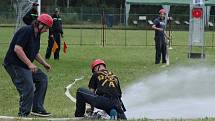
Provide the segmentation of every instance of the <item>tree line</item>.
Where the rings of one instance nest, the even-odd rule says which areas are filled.
[[[69,8],[70,7],[88,7],[107,8],[124,8],[124,6],[125,0],[41,0],[42,7],[45,6],[52,6],[65,8],[65,7]],[[2,11],[6,11],[15,9],[15,4],[16,6],[17,2],[23,1],[25,0],[1,0],[0,9]]]

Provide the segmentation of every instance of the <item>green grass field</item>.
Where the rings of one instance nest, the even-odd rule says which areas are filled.
[[[72,80],[81,76],[85,76],[84,80],[75,85],[75,89],[73,91],[73,95],[75,94],[75,90],[79,87],[87,87],[87,85],[91,75],[91,71],[89,67],[91,60],[98,58],[104,59],[106,61],[108,69],[112,71],[119,76],[123,90],[124,89],[140,77],[147,77],[155,73],[178,66],[185,65],[192,65],[204,63],[208,65],[214,65],[215,61],[215,48],[209,47],[205,48],[206,56],[206,60],[191,60],[187,59],[187,53],[188,49],[187,46],[173,46],[174,50],[170,50],[170,66],[165,68],[161,68],[161,65],[154,65],[154,59],[155,51],[154,46],[109,46],[112,45],[124,45],[125,42],[123,34],[125,34],[125,30],[107,30],[107,46],[103,47],[100,44],[100,39],[101,37],[100,30],[83,30],[82,35],[82,43],[80,40],[80,30],[76,29],[75,30],[69,29],[65,29],[64,39],[69,43],[68,54],[61,53],[60,61],[55,61],[51,59],[47,61],[52,65],[52,70],[47,73],[49,80],[48,90],[46,95],[45,106],[48,112],[53,113],[53,117],[74,117],[75,104],[68,99],[64,94],[65,88]],[[9,76],[1,65],[0,67],[0,115],[16,116],[18,111],[18,104],[19,96]],[[13,32],[13,28],[1,28],[0,39],[0,60],[3,61],[6,52]],[[135,31],[130,30],[126,32],[128,45],[145,45],[146,41],[144,31],[139,30]],[[187,44],[188,32],[174,32],[174,43],[180,45]],[[44,56],[47,44],[47,33],[42,36],[41,44],[42,43],[40,52]],[[154,45],[153,35],[153,31],[148,31],[147,36],[148,45]],[[211,37],[211,32],[206,32],[206,42],[208,46],[212,44]],[[80,43],[89,45],[79,45]],[[193,121],[199,120],[201,119],[193,119]],[[214,120],[212,119],[202,119],[205,120]],[[98,45],[90,45],[96,43]],[[42,68],[39,64],[38,66]]]

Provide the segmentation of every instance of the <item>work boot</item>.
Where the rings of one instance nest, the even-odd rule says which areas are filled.
[[[110,120],[117,120],[117,113],[116,109],[111,109],[110,114]]]

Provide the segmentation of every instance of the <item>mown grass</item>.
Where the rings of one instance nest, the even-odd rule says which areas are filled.
[[[79,87],[87,87],[87,85],[91,75],[91,71],[89,67],[89,63],[96,58],[100,58],[105,60],[109,69],[119,76],[123,90],[138,79],[146,77],[155,73],[157,73],[166,69],[170,69],[175,66],[186,65],[193,65],[198,64],[205,63],[209,65],[214,65],[215,61],[215,49],[211,47],[206,48],[206,60],[191,60],[187,59],[187,53],[188,49],[187,46],[173,46],[174,50],[170,50],[170,60],[171,66],[165,68],[161,68],[161,64],[156,66],[154,63],[154,57],[155,51],[154,46],[110,46],[113,44],[120,44],[124,42],[124,37],[120,35],[125,32],[122,30],[109,31],[107,37],[107,43],[111,44],[104,47],[100,46],[100,35],[99,30],[83,30],[82,36],[82,44],[93,44],[91,45],[79,45],[80,41],[79,35],[81,30],[74,29],[76,30],[65,29],[64,39],[69,43],[69,48],[67,53],[65,54],[61,51],[61,56],[59,62],[52,59],[47,60],[52,66],[52,70],[49,72],[47,72],[49,79],[48,91],[46,95],[45,106],[49,112],[53,113],[53,117],[74,117],[75,104],[68,99],[64,94],[65,88],[72,80],[81,76],[85,76],[84,80],[77,83],[72,91],[72,94],[75,95],[75,90]],[[0,82],[1,80],[0,89],[0,115],[16,116],[18,111],[18,103],[19,97],[17,92],[10,78],[2,66],[0,68]],[[0,59],[2,63],[6,52],[13,32],[13,28],[1,28],[0,37]],[[137,45],[146,42],[145,36],[140,33],[145,33],[145,31],[134,31],[130,30],[126,33],[128,37],[128,42],[133,45]],[[175,40],[179,41],[178,43],[187,44],[187,32],[174,32]],[[41,44],[42,43],[40,52],[44,56],[47,44],[47,33],[42,36]],[[153,44],[153,35],[152,31],[147,34],[149,43]],[[204,118],[202,119],[192,119],[187,121],[197,121],[201,120],[208,121],[212,121],[213,119]],[[173,121],[184,121],[181,119],[176,119]],[[170,121],[165,119],[160,120],[161,121]],[[140,119],[146,121],[151,119]],[[205,39],[208,41],[211,39]],[[96,43],[98,45],[93,45]],[[37,66],[41,67],[40,65]]]

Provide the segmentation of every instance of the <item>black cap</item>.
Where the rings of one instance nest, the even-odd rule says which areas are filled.
[[[34,6],[38,6],[40,5],[36,2],[33,2],[32,5]]]

